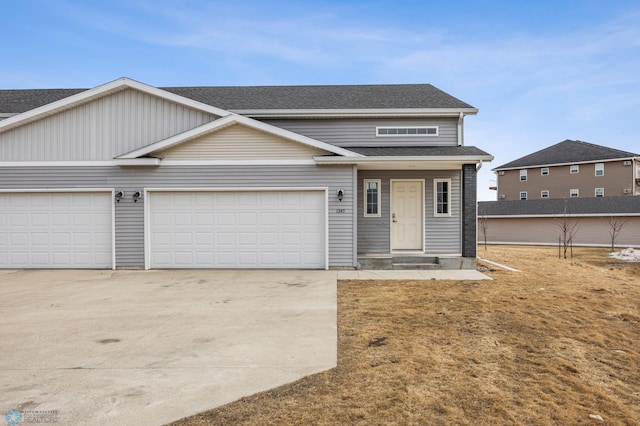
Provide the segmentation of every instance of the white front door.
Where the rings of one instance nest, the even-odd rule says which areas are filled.
[[[395,181],[391,180],[391,214],[392,218],[391,229],[391,250],[423,250],[423,219],[424,215],[423,200],[423,181],[407,181],[401,180]]]

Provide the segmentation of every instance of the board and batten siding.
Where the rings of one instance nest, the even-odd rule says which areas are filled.
[[[424,224],[425,254],[460,254],[462,241],[461,222],[461,170],[415,171],[377,171],[358,171],[358,197],[357,201],[358,209],[358,252],[362,254],[389,253],[390,249],[390,222],[391,212],[390,199],[391,179],[408,179],[425,180],[425,219]],[[451,217],[434,217],[434,197],[433,186],[434,179],[451,179]],[[382,188],[381,199],[381,217],[364,217],[364,179],[380,179]]]
[[[148,167],[4,167],[0,168],[0,189],[106,188],[113,188],[124,192],[124,197],[115,206],[116,238],[116,267],[144,267],[144,196],[135,203],[131,196],[136,191],[143,193],[144,188],[255,188],[328,187],[329,237],[329,266],[343,266],[350,267],[355,265],[353,241],[354,224],[352,207],[355,188],[351,166],[173,166]],[[345,194],[343,201],[339,202],[336,196],[337,189],[343,189]]]
[[[193,109],[132,89],[125,89],[97,99],[7,131],[0,134],[0,161],[32,161],[107,160],[204,124],[216,119],[215,115]]]
[[[166,159],[189,160],[196,158],[204,160],[211,159],[229,160],[234,159],[242,160],[271,158],[276,159],[310,159],[315,155],[325,155],[326,151],[296,142],[242,125],[235,124],[164,150],[154,154]]]
[[[457,146],[458,141],[457,132],[457,119],[441,118],[417,119],[359,118],[343,119],[279,119],[265,119],[260,121],[282,128],[325,142],[341,147],[361,147],[414,146]],[[439,136],[386,136],[382,137],[376,136],[376,127],[419,127],[422,126],[438,126]]]

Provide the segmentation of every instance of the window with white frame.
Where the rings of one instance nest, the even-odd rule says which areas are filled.
[[[525,191],[521,192],[520,193],[520,200],[526,200],[527,198],[527,192]]]
[[[525,168],[524,170],[520,170],[520,181],[526,181],[527,179],[527,171]]]
[[[364,179],[364,217],[381,217],[381,204],[380,200],[381,184],[381,180],[377,179]]]
[[[570,189],[570,197],[579,197],[579,189]]]
[[[541,193],[541,198],[549,198],[550,193],[549,190],[542,190]]]
[[[542,176],[546,176],[549,175],[549,168],[541,168],[541,174]]]
[[[595,188],[595,197],[604,197],[604,188]]]
[[[571,165],[570,168],[570,172],[571,174],[575,174],[579,173],[579,165]]]
[[[596,163],[595,166],[595,176],[604,176],[604,163]]]
[[[423,127],[376,127],[376,136],[383,136],[381,137],[390,136],[438,136],[439,130],[438,126],[425,126]]]
[[[451,179],[434,179],[434,216],[451,216],[450,201]]]

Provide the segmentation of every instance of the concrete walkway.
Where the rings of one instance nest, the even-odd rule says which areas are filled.
[[[358,270],[354,271],[338,271],[338,279],[341,280],[433,280],[493,280],[489,277],[476,270]]]
[[[336,272],[330,271],[0,271],[0,415],[2,420],[9,409],[21,410],[24,424],[36,416],[48,416],[49,423],[69,425],[158,425],[200,412],[335,366],[337,361],[336,294]]]

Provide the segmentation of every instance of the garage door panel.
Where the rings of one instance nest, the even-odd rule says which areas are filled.
[[[112,208],[111,192],[95,193],[34,192],[24,194],[6,193],[0,195],[0,208],[4,213],[0,222],[0,268],[112,268]]]
[[[150,219],[149,266],[153,268],[189,267],[198,268],[325,268],[325,197],[323,191],[263,191],[231,192],[201,191],[178,193],[150,191],[147,199]],[[187,246],[190,246],[191,258],[186,256]]]

